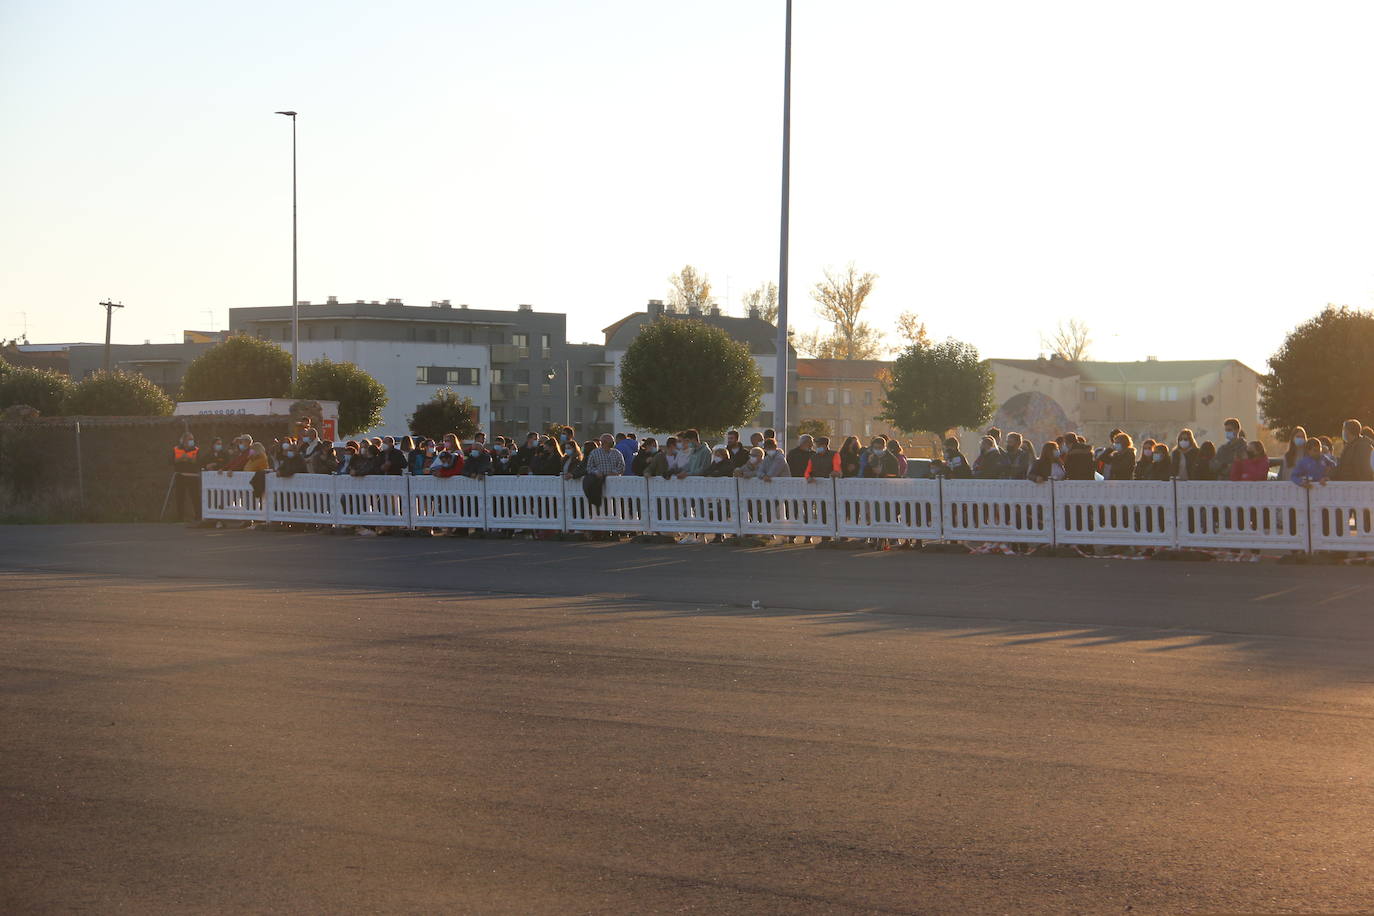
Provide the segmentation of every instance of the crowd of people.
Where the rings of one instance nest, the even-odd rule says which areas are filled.
[[[326,441],[307,418],[297,422],[296,434],[265,444],[246,434],[200,447],[188,431],[174,449],[172,463],[181,478],[203,471],[244,471],[288,477],[298,474],[429,476],[442,478],[532,475],[582,481],[588,496],[599,502],[602,484],[607,477],[627,475],[664,479],[697,477],[754,479],[903,478],[909,475],[909,462],[898,439],[875,435],[865,448],[855,436],[847,436],[836,450],[827,436],[800,435],[795,446],[784,452],[773,429],[753,433],[747,446],[736,429],[728,432],[721,444],[709,446],[695,428],[662,439],[621,433],[579,443],[572,427],[563,426],[546,435],[531,431],[521,440],[478,432],[469,440],[450,433],[436,439],[415,436],[359,438],[337,443]],[[1096,447],[1081,435],[1068,431],[1037,448],[1019,433],[989,428],[979,442],[976,458],[968,460],[957,437],[945,439],[942,457],[929,463],[929,476],[946,479],[1057,481],[1248,481],[1283,480],[1307,487],[1334,481],[1374,481],[1374,430],[1354,418],[1344,423],[1340,453],[1328,436],[1309,437],[1303,427],[1294,428],[1286,452],[1272,460],[1261,441],[1248,439],[1237,418],[1224,420],[1223,443],[1199,442],[1191,429],[1181,429],[1174,444],[1149,438],[1137,445],[1126,431],[1113,429],[1106,444]],[[199,507],[189,481],[179,489],[178,504]]]

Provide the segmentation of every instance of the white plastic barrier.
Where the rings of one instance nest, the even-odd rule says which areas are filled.
[[[336,502],[335,523],[341,525],[354,525],[370,527],[411,527],[408,499],[409,478],[404,476],[370,476],[356,477],[341,475],[334,477]]]
[[[1120,545],[1170,547],[1174,545],[1176,536],[1174,486],[1171,482],[1139,481],[1062,481],[1053,483],[1054,535],[1056,544]]]
[[[484,481],[480,479],[459,476],[443,478],[421,475],[408,478],[408,498],[411,523],[417,527],[450,528],[484,528],[486,523],[485,511],[486,507]]]
[[[737,479],[739,496],[738,507],[741,534],[751,535],[810,536],[833,536],[835,532],[835,500],[833,480],[809,481],[803,478],[776,478],[767,482],[754,479]]]
[[[837,533],[839,537],[937,539],[941,536],[941,481],[930,479],[864,479],[853,478],[835,480]]]
[[[1374,484],[1358,482],[1332,482],[1324,486],[1315,486],[1306,491],[1310,499],[1310,528],[1312,549],[1339,551],[1374,551]],[[1298,489],[1296,485],[1289,483],[1283,485]]]
[[[329,475],[297,474],[284,479],[268,473],[266,482],[267,519],[273,522],[309,523],[330,525],[335,523],[337,502],[335,478]]]
[[[266,521],[266,505],[254,496],[251,484],[254,472],[225,472],[212,471],[201,473],[202,518],[209,519],[251,521]]]
[[[1176,544],[1181,547],[1305,551],[1310,550],[1307,497],[1306,490],[1287,482],[1180,482],[1176,483],[1177,529]]]
[[[564,531],[565,505],[562,477],[540,476],[496,476],[485,478],[486,525],[488,529],[514,530],[547,530]]]
[[[643,478],[620,476],[605,478],[601,503],[593,506],[586,497],[581,479],[564,481],[566,516],[566,531],[611,531],[641,533],[650,531],[647,485]]]
[[[948,540],[991,541],[1018,543],[1053,543],[1052,485],[1020,481],[974,480],[944,480],[942,489],[943,521],[942,537]]]
[[[648,481],[648,494],[651,530],[655,533],[676,534],[738,534],[740,530],[738,485],[734,478],[713,478],[691,477],[683,480],[654,478]]]

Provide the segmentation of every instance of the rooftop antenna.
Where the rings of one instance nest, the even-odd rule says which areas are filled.
[[[215,331],[214,323],[215,325],[214,310],[212,309],[208,309],[203,312],[209,317],[209,328],[212,333]]]
[[[111,364],[111,336],[112,318],[113,308],[124,308],[123,303],[115,303],[108,299],[98,304],[102,307],[106,307],[107,315],[104,354],[104,371],[109,373]]]

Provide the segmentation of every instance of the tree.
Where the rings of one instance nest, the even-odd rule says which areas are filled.
[[[205,400],[286,397],[290,386],[291,358],[288,353],[271,342],[244,335],[235,335],[208,350],[189,365],[183,379],[180,394],[180,400]]]
[[[830,427],[827,421],[820,419],[808,418],[800,421],[798,429],[798,435],[810,435],[814,437],[829,437],[832,435]]]
[[[685,265],[680,272],[669,277],[670,288],[667,303],[670,307],[678,311],[687,311],[691,308],[697,308],[704,311],[715,303],[709,279],[706,275],[700,273],[691,265]]]
[[[882,402],[883,418],[905,432],[929,431],[942,435],[953,427],[975,427],[990,418],[995,410],[992,372],[972,344],[950,339],[938,344],[915,344],[907,348],[892,364],[890,385]]]
[[[760,410],[763,380],[747,345],[732,339],[726,332],[698,321],[667,318],[644,327],[625,352],[620,366],[620,384],[614,392],[622,413],[630,424],[654,432],[675,431],[692,426],[713,437],[732,426],[748,424]]]
[[[775,283],[767,282],[752,290],[746,292],[742,298],[746,311],[757,310],[760,318],[771,324],[776,324],[778,316],[778,289]]]
[[[1047,338],[1042,335],[1040,345],[1066,361],[1077,362],[1087,358],[1090,345],[1089,329],[1085,322],[1075,318],[1060,322],[1053,335]]]
[[[338,401],[339,405],[339,433],[345,437],[371,430],[382,422],[382,410],[388,402],[387,389],[372,376],[352,363],[344,362],[336,363],[325,358],[299,366],[297,383],[292,395],[299,399]]]
[[[0,408],[23,405],[37,409],[44,416],[54,416],[62,414],[64,406],[74,387],[70,378],[54,370],[15,367],[0,377]]]
[[[454,433],[460,442],[471,439],[478,430],[477,407],[469,398],[460,396],[450,388],[440,388],[432,399],[417,406],[413,415],[407,418],[408,427],[413,434],[437,440],[447,433]]]
[[[140,374],[116,370],[112,372],[98,371],[88,376],[77,384],[65,403],[64,412],[74,416],[170,416],[173,412],[175,404],[154,382]]]
[[[925,323],[921,321],[916,313],[909,311],[904,311],[899,316],[897,322],[897,332],[905,342],[905,346],[918,345],[929,345],[931,341]]]
[[[1310,435],[1339,436],[1344,419],[1355,417],[1368,424],[1374,416],[1374,313],[1329,304],[1320,314],[1295,328],[1268,362],[1270,371],[1261,378],[1260,407],[1270,427],[1287,438],[1294,426],[1302,425]]]
[[[824,273],[824,279],[816,284],[810,294],[818,305],[817,314],[831,325],[830,332],[814,332],[811,336],[802,335],[797,344],[799,349],[806,349],[818,358],[871,359],[879,357],[884,350],[881,333],[860,318],[867,297],[871,292],[878,275],[871,273],[859,274],[852,262],[838,274],[827,269]]]

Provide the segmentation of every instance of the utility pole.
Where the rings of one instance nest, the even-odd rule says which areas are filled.
[[[790,83],[792,59],[792,0],[787,0],[786,5],[782,172],[779,277],[778,281],[777,356],[775,375],[775,408],[774,425],[783,441],[780,445],[785,451],[787,435],[788,381],[788,265],[789,243],[790,177]]]
[[[109,373],[111,366],[111,345],[112,313],[114,308],[123,308],[122,303],[115,303],[108,300],[99,303],[100,307],[105,307],[107,311],[107,315],[104,352],[104,371]]]
[[[273,113],[290,117],[292,125],[292,296],[291,300],[292,332],[292,358],[291,381],[293,390],[297,382],[299,361],[299,321],[298,288],[297,225],[297,144],[296,133],[297,111],[278,111]]]

